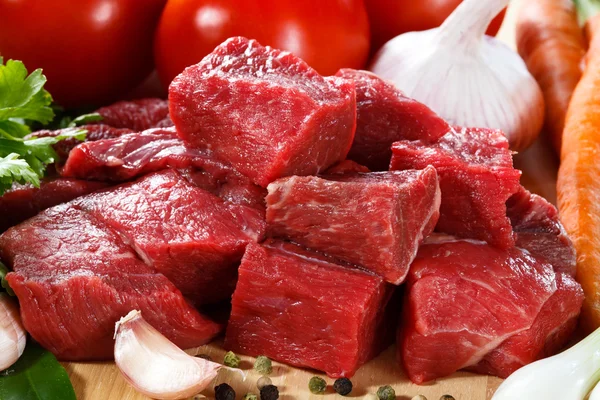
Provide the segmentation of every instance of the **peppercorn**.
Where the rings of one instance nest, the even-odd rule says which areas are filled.
[[[260,399],[263,400],[278,400],[279,398],[279,392],[277,387],[271,384],[272,385],[267,385],[263,387],[260,391]]]
[[[418,395],[414,396],[411,400],[427,400],[427,398],[423,395]]]
[[[254,370],[263,375],[268,375],[272,373],[272,363],[270,359],[268,357],[264,356],[259,356],[255,361],[254,366]]]
[[[257,382],[257,386],[258,390],[260,390],[264,387],[270,385],[272,385],[272,382],[270,378],[266,376],[262,376]]]
[[[215,400],[235,400],[236,394],[232,387],[229,385],[225,383],[224,383],[215,387]]]
[[[394,389],[390,386],[389,385],[385,386],[381,386],[377,391],[377,396],[379,400],[393,400],[396,398],[396,394]]]
[[[209,355],[205,354],[200,354],[196,356],[196,357],[204,359],[208,361],[212,361],[212,359]]]
[[[252,393],[246,393],[243,398],[243,400],[258,400],[258,396]]]
[[[351,393],[353,386],[351,381],[347,378],[338,378],[334,383],[333,387],[335,391],[339,394],[343,396],[345,396]]]
[[[233,353],[233,352],[230,351],[225,354],[223,364],[229,367],[234,368],[238,368],[241,360],[238,356]]]
[[[455,400],[455,398],[453,396],[449,395],[445,394],[447,395],[442,395],[440,398],[440,400]]]
[[[309,387],[310,392],[314,394],[322,394],[325,392],[327,385],[326,381],[322,378],[317,376],[313,376],[310,380],[308,385]]]

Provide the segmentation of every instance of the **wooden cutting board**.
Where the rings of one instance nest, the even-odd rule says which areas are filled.
[[[375,399],[375,393],[378,387],[384,385],[392,385],[395,389],[399,400],[409,400],[417,394],[422,394],[429,400],[438,400],[443,394],[449,394],[458,400],[489,400],[502,380],[497,378],[460,372],[448,377],[423,386],[414,385],[405,376],[395,359],[395,347],[391,347],[377,358],[362,367],[352,380],[355,388],[350,397],[354,398]],[[124,380],[112,361],[103,363],[64,363],[73,383],[78,400],[144,400],[148,398],[134,391]],[[521,182],[531,190],[555,202],[556,196],[555,186],[556,182],[557,161],[549,147],[539,140],[527,151],[515,157],[515,166],[525,171]],[[326,396],[312,395],[308,390],[308,381],[316,372],[298,369],[276,363],[271,376],[273,383],[279,387],[281,400],[304,399],[343,398],[333,392],[330,386]],[[256,382],[259,376],[252,371],[253,358],[243,357],[242,369],[248,370],[248,376],[245,382],[240,376],[227,371],[220,371],[216,383],[228,383],[236,390],[238,400],[247,392],[257,393]],[[513,0],[499,37],[514,48],[514,23],[519,4],[525,0]],[[215,360],[222,363],[224,352],[221,347],[221,342],[214,343],[194,350],[190,354],[207,354]],[[208,398],[212,398],[212,389],[203,392]],[[334,382],[322,375],[330,384]]]

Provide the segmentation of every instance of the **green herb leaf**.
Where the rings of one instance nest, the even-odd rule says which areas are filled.
[[[84,114],[77,117],[71,121],[68,125],[68,127],[75,127],[87,124],[93,122],[97,122],[103,120],[103,116],[97,113],[90,113],[88,114]]]
[[[574,0],[576,7],[580,23],[583,24],[589,20],[592,17],[600,13],[600,0]]]
[[[30,341],[20,359],[11,367],[0,374],[0,400],[76,400],[75,393],[66,371],[51,353],[43,349],[37,344]]]
[[[40,183],[38,174],[31,167],[26,160],[19,158],[19,155],[15,153],[11,153],[4,157],[0,157],[0,196],[7,190],[11,188],[14,182],[21,183],[21,184],[30,183],[38,187]]]
[[[7,280],[5,278],[8,273],[9,272],[7,267],[1,262],[0,263],[0,274],[1,288],[5,290],[9,295],[14,296],[16,296],[14,292],[10,287]],[[0,288],[0,292],[2,291]]]

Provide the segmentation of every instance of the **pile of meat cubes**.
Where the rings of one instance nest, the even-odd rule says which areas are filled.
[[[24,324],[34,338],[65,361],[111,358],[113,323],[132,309],[141,309],[146,319],[181,348],[205,344],[224,329],[197,310],[231,298],[232,310],[226,329],[225,348],[244,354],[264,355],[289,364],[323,371],[333,377],[351,377],[359,367],[396,341],[398,358],[411,380],[419,384],[464,369],[505,377],[521,366],[560,350],[574,330],[584,294],[575,279],[575,253],[552,205],[521,187],[504,134],[495,130],[451,126],[424,105],[406,97],[392,85],[367,72],[346,69],[324,78],[297,57],[243,38],[231,38],[196,65],[189,67],[171,83],[168,102],[153,99],[119,104],[98,110],[105,120],[89,127],[86,143],[61,143],[59,150],[65,157],[41,188],[16,187],[0,200],[0,209],[4,214],[31,218],[7,230],[0,238],[0,258],[13,269],[7,279],[20,300]],[[39,136],[55,135],[53,131],[40,131]]]

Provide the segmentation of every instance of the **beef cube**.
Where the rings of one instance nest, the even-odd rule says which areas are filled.
[[[361,266],[383,277],[390,283],[399,284],[403,282],[420,243],[433,229],[439,217],[440,193],[436,171],[432,166],[420,171],[416,170],[343,175],[332,175],[325,177],[292,177],[282,178],[268,185],[267,208],[268,231],[271,235],[291,240],[307,247],[330,255],[346,262]]]
[[[543,257],[558,271],[564,272],[575,277],[576,267],[576,253],[572,243],[559,219],[557,209],[543,198],[528,191],[522,186],[519,191],[509,198],[507,202],[507,213],[517,237],[516,245],[527,250],[538,258]]]
[[[431,238],[422,246],[409,272],[404,313],[404,322],[398,338],[398,356],[402,361],[409,377],[416,384],[449,375],[458,370],[468,368],[496,374],[505,377],[516,369],[562,346],[573,330],[583,300],[581,287],[566,274],[555,273],[551,265],[517,248],[498,249],[479,241]]]
[[[232,301],[232,310],[226,334],[225,347],[237,352],[254,356],[263,355],[294,366],[313,368],[325,372],[332,377],[351,377],[360,366],[388,346],[387,332],[394,330],[394,322],[385,311],[393,287],[375,275],[331,263],[322,256],[307,251],[297,246],[280,242],[271,242],[264,245],[252,244],[248,246],[240,267],[238,283]]]
[[[114,342],[113,337],[115,323],[133,309],[141,310],[149,323],[180,347],[189,348],[208,343],[220,330],[220,326],[202,316],[188,304],[180,292],[164,276],[142,262],[131,248],[123,242],[119,235],[101,221],[71,205],[67,204],[48,209],[35,217],[9,230],[0,237],[0,258],[14,270],[7,275],[7,280],[19,299],[22,319],[25,327],[32,337],[62,360],[99,360],[112,358]]]
[[[384,80],[369,72],[350,69],[342,69],[335,75],[355,81],[356,90],[357,114],[357,124],[355,137],[348,158],[366,166],[374,171],[387,171],[392,154],[391,147],[394,142],[401,140],[422,140],[426,142],[433,142],[452,130],[451,126],[443,119],[425,105],[406,96],[391,83]]]
[[[41,183],[39,189],[31,185],[22,185],[14,184],[12,188],[0,197],[0,233],[34,216],[43,210],[72,200],[76,198],[103,188],[107,186],[105,183],[74,179],[58,178],[46,178]]]
[[[324,175],[344,174],[355,173],[365,173],[372,172],[368,168],[355,162],[351,160],[344,160],[334,165],[325,171]]]
[[[228,205],[216,196],[192,185],[174,169],[145,176],[137,181],[77,199],[73,205],[89,212],[118,232],[131,244],[142,259],[172,281],[174,285],[196,304],[211,303],[226,299],[233,293],[237,271],[237,266],[243,255],[247,243],[261,240],[264,234],[265,223],[260,212],[249,207],[236,207]]]
[[[198,64],[190,67],[172,81],[169,89],[170,115],[181,137],[194,146],[211,149],[215,155],[252,179],[256,184],[265,187],[272,181],[283,176],[316,174],[345,159],[354,138],[356,110],[354,83],[341,78],[321,76],[303,61],[290,53],[262,46],[254,40],[236,37],[224,42]]]
[[[461,237],[480,239],[501,248],[508,248],[514,245],[515,241],[510,221],[506,215],[506,202],[510,196],[519,190],[520,171],[513,168],[511,153],[508,148],[508,142],[502,132],[497,130],[468,128],[447,134],[434,144],[428,144],[421,141],[401,141],[394,143],[390,170],[421,169],[428,165],[434,166],[438,172],[442,194],[439,222],[435,230]]]
[[[151,128],[172,126],[169,116],[169,108],[167,100],[155,98],[146,98],[129,101],[120,101],[105,107],[100,108],[95,111],[103,117],[101,123],[118,128],[125,128],[137,131],[143,131]]]

